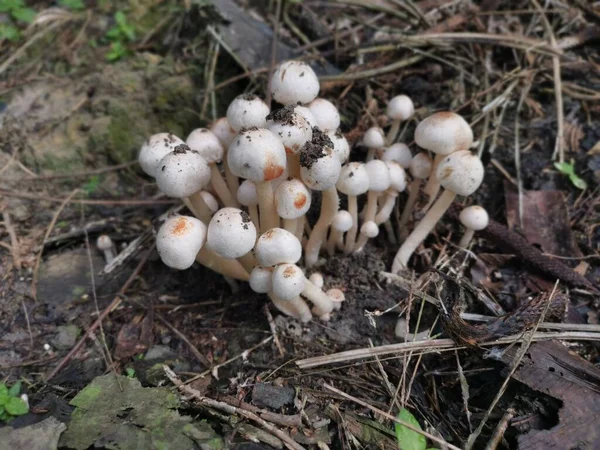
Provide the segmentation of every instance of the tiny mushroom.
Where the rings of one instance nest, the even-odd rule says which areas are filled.
[[[342,167],[339,178],[336,184],[337,189],[348,197],[348,211],[352,218],[352,226],[347,233],[345,243],[344,250],[347,255],[354,250],[356,236],[358,229],[358,210],[357,197],[365,193],[369,190],[369,176],[364,163],[352,162]]]
[[[467,248],[473,236],[475,231],[479,231],[485,229],[489,223],[489,216],[486,210],[480,206],[475,205],[464,208],[459,215],[460,222],[465,226],[466,230],[459,243],[459,247],[463,248]]]
[[[337,130],[340,124],[340,116],[336,107],[328,100],[321,98],[316,98],[307,106],[315,118],[318,126],[323,132],[333,131]]]
[[[269,267],[265,267],[257,265],[252,270],[250,274],[249,280],[249,284],[252,290],[257,293],[269,293],[272,289],[272,274],[273,270]]]
[[[237,132],[239,132],[244,128],[256,127],[260,128],[264,128],[266,124],[266,116],[269,114],[270,110],[266,103],[256,95],[250,94],[244,94],[235,98],[228,107],[226,116],[231,128]]]
[[[107,264],[109,264],[115,259],[114,247],[113,243],[111,239],[108,235],[103,234],[98,237],[96,244],[98,249],[104,253],[105,259]]]
[[[319,288],[323,288],[324,284],[324,280],[323,275],[319,272],[314,272],[309,276],[309,280],[317,287]]]
[[[300,179],[290,178],[279,185],[275,191],[275,204],[278,215],[283,219],[284,229],[294,234],[298,237],[298,229],[301,233],[304,225],[304,221],[300,219],[306,214],[310,207],[311,203],[311,193]]]
[[[395,161],[401,165],[404,169],[408,169],[413,158],[411,152],[409,148],[406,144],[402,143],[395,143],[389,147],[385,149],[381,156],[381,160],[386,161]]]
[[[340,310],[343,302],[345,301],[345,295],[343,291],[339,289],[335,288],[333,288],[326,291],[326,294],[330,297],[333,302],[334,308],[334,310]]]
[[[365,133],[363,137],[363,144],[369,149],[366,160],[367,162],[371,161],[374,157],[377,150],[382,148],[386,146],[386,141],[384,133],[382,129],[378,127],[370,127]]]
[[[469,151],[465,150],[451,153],[442,160],[437,168],[436,175],[444,189],[438,200],[434,203],[418,225],[413,230],[397,252],[393,262],[392,273],[397,273],[406,266],[411,255],[436,225],[455,199],[457,195],[466,196],[470,195],[477,190],[483,180],[484,170],[481,160]]]
[[[410,119],[414,113],[414,105],[410,97],[403,95],[398,95],[391,99],[387,106],[386,115],[392,120],[392,124],[387,136],[387,141],[389,145],[393,144],[397,136],[401,122]]]
[[[432,160],[426,152],[420,152],[412,158],[409,169],[413,179],[409,187],[409,195],[398,224],[398,233],[400,237],[405,236],[404,228],[408,222],[412,214],[414,206],[418,198],[420,187],[422,180],[430,177],[432,170]]]
[[[365,169],[367,172],[369,179],[369,190],[367,196],[367,202],[366,211],[364,219],[365,222],[374,222],[377,211],[377,201],[380,194],[388,190],[391,184],[390,172],[386,163],[380,160],[371,160],[365,164]],[[357,251],[363,247],[366,241],[369,236],[363,235],[361,227],[361,236],[354,250]]]
[[[153,135],[144,142],[139,153],[138,160],[143,171],[150,176],[155,177],[158,170],[160,161],[168,154],[174,150],[177,146],[186,143],[172,133],[159,133]]]
[[[275,70],[270,80],[270,84],[269,88],[274,99],[283,105],[308,104],[316,98],[320,89],[318,77],[309,65],[304,62],[298,61],[288,61],[279,65]]]
[[[334,255],[336,246],[342,248],[343,248],[343,234],[351,229],[353,225],[352,215],[347,210],[339,210],[335,216],[331,225],[330,234],[326,248],[329,255]]]
[[[379,228],[377,224],[373,221],[365,221],[362,225],[360,229],[360,233],[361,237],[357,243],[355,248],[355,252],[361,252],[364,246],[368,240],[377,237],[379,233]]]

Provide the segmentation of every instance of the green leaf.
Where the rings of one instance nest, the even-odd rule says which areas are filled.
[[[27,23],[31,23],[36,17],[37,13],[34,9],[28,8],[20,8],[11,11],[11,15],[15,20]]]
[[[126,374],[128,378],[135,378],[135,374],[136,374],[135,370],[132,368],[126,368]]]
[[[59,0],[58,3],[59,5],[68,9],[75,10],[81,10],[85,8],[85,5],[82,0]]]
[[[574,165],[571,163],[564,162],[560,163],[555,161],[554,166],[557,170],[563,174],[568,175],[574,174]]]
[[[399,450],[425,450],[427,445],[425,437],[417,432],[411,430],[402,424],[396,423],[395,425],[395,429]],[[416,418],[406,409],[402,407],[397,417],[400,420],[409,424],[415,428],[421,430],[421,427]]]
[[[126,38],[130,41],[134,41],[135,39],[135,30],[133,26],[128,24],[125,24],[121,26],[121,31]]]
[[[116,41],[111,44],[111,49],[106,55],[106,59],[109,61],[115,61],[123,57],[127,53],[127,49],[124,46],[120,41]]]
[[[9,401],[5,406],[6,412],[14,416],[23,415],[28,413],[29,409],[26,403],[22,399],[17,397],[12,397]]]
[[[8,395],[11,397],[16,397],[20,395],[21,389],[22,384],[21,381],[16,381],[18,382],[14,383],[8,391]]]
[[[587,189],[588,186],[586,181],[581,178],[575,174],[571,174],[570,173],[569,178],[572,184],[577,188],[583,190]]]
[[[20,35],[19,29],[13,25],[0,23],[0,41],[4,39],[11,41],[15,41],[19,39]]]
[[[3,13],[13,11],[17,9],[23,8],[24,6],[23,0],[0,0],[0,13]]]
[[[127,21],[125,14],[121,11],[117,11],[114,15],[114,18],[117,24],[121,25],[126,25]]]
[[[107,31],[106,36],[109,40],[118,40],[120,37],[120,32],[119,28],[115,27],[114,27]]]

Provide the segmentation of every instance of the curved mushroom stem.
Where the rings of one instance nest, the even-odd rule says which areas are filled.
[[[223,276],[224,279],[229,286],[233,294],[235,294],[239,292],[239,284],[236,279],[227,276]]]
[[[367,203],[367,207],[364,219],[364,222],[375,221],[375,217],[377,212],[377,204],[378,196],[381,193],[369,190],[368,193]],[[369,238],[365,235],[361,234],[360,235],[357,242],[354,248],[354,252],[358,252],[362,250]]]
[[[344,253],[347,254],[351,253],[354,247],[355,243],[356,236],[358,229],[358,213],[357,196],[348,196],[348,210],[352,217],[353,222],[351,228],[346,234],[345,242]]]
[[[258,206],[256,205],[252,205],[248,207],[249,214],[252,221],[255,226],[256,229],[260,229],[259,219]]]
[[[474,235],[474,229],[468,228],[467,228],[460,241],[458,245],[459,247],[464,249],[468,247]]]
[[[406,268],[408,261],[415,250],[425,239],[433,229],[452,203],[456,197],[455,193],[445,189],[442,194],[404,242],[395,256],[391,271],[393,273],[398,273],[401,269]]]
[[[408,222],[410,218],[415,204],[417,200],[421,183],[421,179],[415,178],[411,183],[409,189],[410,189],[409,194],[407,201],[400,218],[398,225],[398,235],[401,241],[403,235],[405,236],[404,228]]]
[[[291,233],[295,234],[298,227],[298,219],[283,219],[283,228]]]
[[[388,221],[390,217],[393,210],[398,193],[390,188],[386,193],[385,199],[381,208],[375,216],[374,220],[377,225],[380,225]]]
[[[386,137],[386,141],[388,146],[392,145],[396,139],[400,127],[401,121],[402,120],[394,120],[390,128]]]
[[[317,262],[321,246],[326,237],[328,229],[334,219],[339,207],[339,199],[336,187],[332,187],[322,192],[322,202],[320,216],[311,233],[305,249],[305,262],[307,269]]]
[[[316,286],[310,281],[306,278],[304,289],[301,294],[303,296],[313,304],[313,312],[318,316],[322,316],[329,313],[333,310],[334,306],[332,301],[330,297],[321,289]]]
[[[286,301],[279,298],[272,292],[267,294],[275,306],[282,312],[287,315],[295,318],[304,323],[309,322],[312,318],[311,312],[307,304],[302,298],[298,297],[295,298],[290,301]]]
[[[276,211],[274,203],[274,196],[271,182],[269,181],[255,182],[260,215],[260,232],[262,233],[273,228],[279,227],[279,217]]]
[[[258,264],[256,260],[252,251],[251,251],[246,254],[236,259],[239,261],[239,262],[244,268],[248,273],[251,273],[253,268]]]
[[[368,162],[374,159],[376,154],[376,149],[374,148],[369,148],[365,161],[366,162]]]
[[[327,242],[326,247],[326,249],[329,255],[332,256],[334,255],[337,243],[339,242],[343,235],[343,234],[344,233],[337,229],[333,228],[330,231],[330,235]]]
[[[186,198],[183,199],[184,204],[187,206],[194,215],[197,218],[206,224],[210,222],[212,216],[212,212],[204,200],[201,194],[201,191],[199,191]]]
[[[228,277],[244,281],[249,281],[249,274],[237,260],[229,260],[203,247],[198,253],[195,260],[200,264],[216,272]]]
[[[422,211],[427,211],[431,205],[432,205],[436,198],[440,189],[440,185],[439,181],[436,176],[436,171],[439,164],[447,155],[442,155],[436,154],[433,163],[431,174],[423,190],[428,196],[428,202]]]
[[[229,190],[234,200],[236,195],[239,188],[239,181],[238,177],[234,175],[230,168],[228,164],[224,162],[224,169],[226,181]],[[226,159],[223,160],[226,161]],[[255,224],[257,226],[259,225]]]
[[[219,169],[216,164],[213,163],[209,165],[211,170],[211,183],[217,195],[226,207],[234,207],[239,208],[239,205],[237,201],[233,196]]]

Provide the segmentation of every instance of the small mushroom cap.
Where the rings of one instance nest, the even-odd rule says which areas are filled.
[[[103,234],[98,237],[96,244],[98,249],[102,251],[108,250],[112,249],[113,244],[112,241],[108,235]]]
[[[227,162],[233,174],[239,177],[251,180],[255,182],[271,181],[279,177],[284,173],[287,163],[285,150],[283,145],[276,135],[267,129],[259,128],[249,128],[241,131],[237,136],[229,148],[227,156]]]
[[[258,199],[256,190],[256,186],[254,182],[250,180],[244,180],[240,185],[237,192],[237,199],[240,204],[247,207],[252,206],[258,205]]]
[[[326,99],[320,98],[316,98],[307,106],[317,121],[317,126],[324,132],[335,130],[340,126],[340,115],[335,105]]]
[[[383,148],[386,144],[386,139],[384,133],[382,129],[378,127],[370,127],[365,133],[363,139],[363,143],[366,147],[373,148]]]
[[[267,117],[266,128],[279,137],[285,148],[287,154],[297,154],[305,143],[312,139],[312,128],[304,117],[299,113],[295,112],[293,106],[290,105],[270,113]]]
[[[459,218],[462,224],[467,228],[477,231],[483,230],[488,226],[489,222],[489,216],[487,212],[484,208],[480,206],[475,205],[464,208],[460,213]]]
[[[343,291],[339,289],[335,288],[333,288],[326,291],[326,294],[330,297],[333,302],[337,302],[340,303],[344,301],[345,301],[345,295]]]
[[[436,176],[443,188],[451,191],[459,195],[466,196],[470,195],[478,189],[483,180],[484,172],[484,168],[480,159],[467,150],[455,152],[447,156],[440,162],[436,171]]]
[[[366,193],[369,189],[369,176],[364,163],[356,162],[351,162],[351,163],[344,165],[341,170],[336,186],[339,191],[349,196],[358,196]]]
[[[403,192],[406,187],[406,176],[405,171],[400,164],[395,161],[386,161],[385,163],[388,169],[390,177],[390,188],[397,192]]]
[[[222,160],[224,153],[224,149],[218,137],[207,128],[199,128],[192,131],[186,140],[186,144],[193,150],[197,151],[209,164],[213,163],[217,163]]]
[[[408,169],[413,158],[411,152],[409,148],[406,144],[402,143],[396,143],[385,149],[382,155],[381,159],[384,161],[395,161],[399,163],[404,169]]]
[[[292,178],[279,184],[274,194],[275,198],[275,204],[278,215],[284,219],[295,219],[304,215],[309,210],[311,203],[311,194],[308,188],[300,180]]]
[[[386,163],[380,160],[371,160],[365,164],[365,169],[367,172],[369,179],[369,190],[377,192],[382,192],[386,190],[390,187],[391,180],[390,179],[390,174]]]
[[[348,160],[350,153],[350,146],[347,140],[340,129],[333,131],[327,131],[327,136],[332,140],[334,153],[339,160],[342,165]]]
[[[189,268],[194,262],[197,254],[203,246],[205,242],[207,229],[205,224],[199,220],[193,217],[176,215],[168,219],[160,228],[157,234],[156,240],[157,250],[160,257],[164,264],[172,268],[182,270]]]
[[[446,155],[459,150],[468,150],[473,142],[473,133],[471,128],[462,116],[451,112],[439,112],[430,116],[419,123],[415,131],[415,141],[420,147],[441,155]]]
[[[353,220],[351,215],[348,211],[344,210],[339,210],[336,214],[334,218],[331,226],[335,229],[342,232],[346,232],[351,229],[353,224]]]
[[[256,95],[250,94],[244,94],[235,98],[228,107],[226,116],[231,128],[238,132],[244,128],[256,127],[260,128],[264,128],[266,123],[266,117],[269,113],[270,109],[266,103]]]
[[[220,118],[212,124],[210,129],[212,133],[216,135],[219,140],[224,148],[227,149],[233,141],[237,133],[230,125],[226,117]]]
[[[412,117],[414,113],[414,105],[412,100],[408,96],[404,95],[398,95],[391,99],[387,106],[386,112],[387,116],[394,120],[406,120]]]
[[[310,275],[309,280],[315,286],[320,289],[322,288],[324,284],[324,280],[323,275],[319,272],[315,272]]]
[[[219,209],[219,205],[217,200],[210,192],[206,191],[202,191],[201,190],[200,195],[206,204],[213,214]]]
[[[335,186],[341,170],[341,164],[333,150],[333,144],[329,138],[315,127],[313,130],[313,138],[311,142],[307,142],[303,147],[300,154],[300,170],[302,181],[312,189],[323,191]]]
[[[377,225],[374,221],[367,221],[362,225],[360,229],[360,233],[368,237],[369,238],[375,238],[379,233],[379,229]]]
[[[260,236],[257,241],[255,247],[255,255],[260,265],[265,266],[272,266],[286,263],[293,264],[299,261],[302,255],[302,249],[301,244],[294,234],[280,228],[272,228]]]
[[[144,172],[153,177],[155,177],[161,160],[169,153],[173,151],[178,146],[185,142],[171,133],[159,133],[154,135],[153,135],[145,141],[141,148],[138,158],[141,167]]]
[[[295,105],[293,110],[303,116],[308,123],[311,128],[318,126],[317,120],[313,114],[310,110],[310,109],[305,106],[299,105]]]
[[[170,197],[179,198],[183,198],[188,197],[206,186],[210,180],[211,172],[205,159],[197,152],[190,149],[186,144],[178,145],[175,150],[165,156],[159,163],[159,169],[156,175],[156,183],[161,192]]]
[[[275,269],[272,276],[272,289],[274,294],[282,300],[289,301],[300,295],[304,289],[306,280],[305,276],[300,267],[294,264],[280,264]]]
[[[409,170],[413,178],[420,179],[426,179],[431,175],[432,169],[433,164],[431,159],[426,152],[420,152],[412,158],[411,162],[409,166]]]
[[[251,272],[249,278],[249,283],[251,288],[254,292],[261,293],[267,293],[272,291],[272,269],[259,266],[255,266]]]
[[[218,211],[212,218],[208,226],[207,239],[207,248],[228,259],[234,259],[243,256],[253,249],[256,239],[257,233],[254,225],[247,213],[239,209],[230,207],[226,207]]]
[[[318,78],[310,66],[304,62],[298,61],[288,61],[279,65],[274,72],[269,83],[269,88],[274,99],[278,102],[284,105],[295,104],[305,104],[309,103],[317,97],[320,88]]]

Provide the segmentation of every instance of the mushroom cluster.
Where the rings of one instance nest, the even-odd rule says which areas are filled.
[[[479,187],[483,176],[483,167],[479,159],[469,151],[473,138],[472,130],[463,118],[451,112],[439,112],[423,120],[415,131],[416,144],[423,150],[413,157],[408,145],[396,141],[401,122],[412,120],[415,110],[412,100],[404,94],[391,98],[387,108],[390,125],[388,132],[376,127],[366,130],[361,141],[368,150],[366,158],[354,153],[340,129],[340,114],[333,103],[319,96],[319,79],[308,64],[289,60],[276,68],[269,84],[271,96],[281,107],[273,110],[258,96],[248,94],[237,97],[229,106],[226,117],[220,118],[209,128],[194,129],[185,141],[169,133],[154,134],[143,144],[139,156],[141,168],[156,181],[158,188],[167,196],[181,199],[192,215],[173,215],[164,222],[157,234],[157,248],[162,262],[181,271],[197,262],[223,275],[234,286],[235,280],[246,281],[255,292],[267,294],[279,311],[305,322],[314,316],[327,321],[340,307],[345,294],[338,289],[323,290],[323,278],[315,272],[309,275],[323,254],[360,252],[370,240],[378,235],[380,226],[384,226],[392,243],[403,241],[394,260],[392,271],[396,272],[406,267],[410,257],[431,231],[458,194],[467,197]],[[420,197],[422,180],[428,180],[424,190],[429,193],[429,204],[419,212],[426,213],[421,221],[408,233]],[[468,231],[461,244],[466,247],[474,232],[483,226],[481,220],[476,225],[466,224]],[[319,212],[310,208],[315,195],[321,198]],[[359,199],[364,201],[363,211],[359,213]],[[392,226],[392,220],[399,226],[396,232]],[[440,187],[444,191],[436,200]],[[436,153],[433,160],[428,152]],[[346,208],[340,209],[341,199]]]

